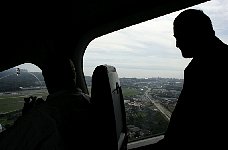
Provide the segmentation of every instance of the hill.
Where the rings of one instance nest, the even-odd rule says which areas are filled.
[[[0,72],[0,92],[4,92],[15,91],[21,90],[23,88],[30,88],[35,87],[46,86],[44,80],[43,76],[41,72],[28,72],[27,70],[23,69],[20,70],[20,74],[17,75],[16,70],[16,68],[13,68]]]

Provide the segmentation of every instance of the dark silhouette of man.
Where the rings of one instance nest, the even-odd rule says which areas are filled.
[[[0,137],[0,150],[57,150],[80,149],[87,149],[91,148],[90,130],[91,126],[90,109],[90,99],[88,95],[84,94],[81,90],[77,88],[76,80],[76,76],[75,69],[73,63],[70,59],[59,57],[54,57],[54,55],[50,61],[43,63],[42,71],[49,94],[45,102],[40,103],[42,104],[32,106],[28,111],[27,111],[18,119],[10,130],[6,130]]]
[[[53,116],[57,123],[58,127],[58,131],[61,137],[65,149],[70,149],[74,148],[83,149],[88,149],[91,145],[86,143],[91,141],[90,139],[92,131],[90,131],[91,127],[91,121],[90,123],[91,116],[90,109],[91,111],[90,98],[87,94],[82,92],[80,88],[77,87],[76,80],[76,75],[75,68],[73,62],[69,59],[56,56],[57,58],[47,62],[47,66],[42,68],[42,70],[45,81],[49,94],[47,98],[46,102],[48,106],[57,110]]]
[[[228,46],[215,36],[215,32],[213,29],[212,23],[210,19],[203,11],[194,9],[189,9],[180,13],[175,19],[173,24],[174,26],[174,36],[176,39],[176,47],[179,48],[184,58],[193,58],[184,71],[184,83],[182,91],[180,95],[174,111],[172,114],[168,128],[163,140],[157,143],[158,145],[162,144],[170,147],[183,149],[216,146],[216,148],[223,147],[227,147],[227,143],[226,137],[228,125],[227,124],[227,107],[226,103],[227,99],[227,80],[228,76],[226,71],[227,67],[227,58],[226,54],[228,50]]]

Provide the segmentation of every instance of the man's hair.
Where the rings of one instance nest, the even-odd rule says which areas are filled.
[[[45,67],[43,67],[42,71],[45,81],[47,87],[50,94],[57,91],[71,89],[76,88],[76,74],[74,65],[71,59],[64,58],[60,57],[55,57],[50,60],[51,61],[46,62]]]
[[[175,19],[173,25],[174,23],[174,29],[185,29],[191,31],[189,32],[194,31],[200,34],[201,33],[205,34],[209,34],[213,33],[214,35],[214,32],[211,20],[210,19],[202,10],[192,9],[187,9],[180,13]]]

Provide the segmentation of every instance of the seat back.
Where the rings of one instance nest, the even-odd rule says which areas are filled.
[[[96,67],[93,73],[92,80],[91,98],[91,102],[94,106],[96,115],[95,117],[98,130],[98,135],[100,135],[102,139],[103,145],[102,143],[104,149],[115,150],[127,150],[127,138],[126,117],[124,103],[122,92],[119,79],[115,67],[106,65],[101,65]]]

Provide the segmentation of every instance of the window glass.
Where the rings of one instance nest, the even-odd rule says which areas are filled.
[[[122,87],[126,112],[128,132],[129,141],[155,136],[162,134],[166,131],[170,117],[174,109],[183,85],[184,71],[185,68],[192,59],[183,59],[180,50],[176,46],[176,42],[173,36],[173,20],[182,10],[176,12],[135,25],[131,26],[95,39],[88,46],[84,58],[84,71],[89,92],[91,88],[91,76],[96,66],[103,64],[115,66],[120,79],[120,83]],[[214,0],[191,7],[194,8],[203,10],[211,19],[216,34],[223,42],[228,43],[228,32],[227,28],[228,18],[228,2],[223,0]]]
[[[13,124],[18,117],[21,116],[23,107],[25,102],[23,98],[28,98],[31,96],[45,100],[48,93],[46,87],[41,71],[38,67],[34,65],[29,63],[25,63],[25,64],[20,65],[10,69],[0,72],[0,130],[1,132],[6,129],[13,125]]]

